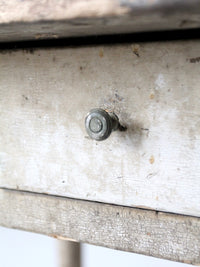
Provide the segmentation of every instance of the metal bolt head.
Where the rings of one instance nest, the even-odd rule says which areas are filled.
[[[88,134],[91,138],[95,140],[100,141],[104,140],[109,137],[112,131],[113,127],[112,119],[108,113],[105,110],[101,109],[92,109],[87,115],[85,121],[85,127]]]
[[[89,123],[89,127],[92,132],[94,133],[98,133],[102,130],[103,126],[103,125],[102,121],[98,118],[97,117],[93,117],[90,121]]]

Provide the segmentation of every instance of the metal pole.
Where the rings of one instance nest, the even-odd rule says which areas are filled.
[[[59,267],[80,267],[80,243],[76,242],[59,240]]]

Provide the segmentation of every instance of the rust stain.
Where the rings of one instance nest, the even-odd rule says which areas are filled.
[[[155,161],[155,159],[153,155],[152,155],[149,160],[150,164],[153,164]]]
[[[200,62],[200,57],[195,57],[197,58],[191,58],[189,59],[190,63],[196,63]]]
[[[66,240],[70,241],[77,242],[77,240],[71,238],[65,237],[59,235],[53,234],[48,235],[53,238],[55,238],[61,240]]]
[[[160,200],[159,199],[157,195],[156,197],[156,201]]]
[[[50,236],[57,239],[60,237],[57,235],[51,234]]]
[[[155,95],[153,94],[154,93],[150,94],[149,98],[152,99],[154,99]]]
[[[148,234],[146,235],[151,236],[151,233],[149,232],[146,233]]]
[[[138,45],[133,45],[131,46],[132,50],[133,54],[134,54],[138,57],[140,57],[139,50],[140,50],[140,46]]]
[[[100,50],[99,51],[99,57],[101,57],[101,59],[104,55],[103,49],[102,49]]]

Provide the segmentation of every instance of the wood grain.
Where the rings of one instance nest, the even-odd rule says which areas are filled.
[[[102,34],[131,33],[131,32],[179,29],[198,28],[200,25],[200,0],[179,0],[175,1],[157,0],[152,1],[148,0],[58,0],[45,0],[47,1],[36,0],[32,1],[28,0],[6,0],[8,1],[0,0],[0,42],[27,40],[50,39],[73,36],[84,36]]]
[[[128,251],[171,260],[194,264],[200,264],[200,219],[193,217],[168,214],[152,211],[103,204],[69,199],[38,194],[16,192],[7,190],[0,190],[0,225],[11,228],[20,229],[45,234],[56,238],[69,239],[73,239],[82,242]]]
[[[0,53],[0,187],[17,189],[122,205],[126,206],[139,207],[196,216],[200,216],[200,167],[199,163],[200,153],[200,100],[199,95],[200,71],[198,59],[195,63],[193,58],[200,58],[200,42],[198,41],[147,43],[134,43],[121,45],[55,49],[7,51]],[[89,139],[84,126],[85,117],[89,110],[97,106],[115,112],[118,116],[122,125],[128,126],[126,132],[115,131],[106,141],[96,142]]]

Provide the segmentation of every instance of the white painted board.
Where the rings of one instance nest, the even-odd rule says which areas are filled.
[[[95,46],[53,49],[40,49],[33,51],[26,50],[13,52],[9,51],[0,54],[0,187],[31,191],[128,206],[145,208],[196,216],[200,216],[200,108],[200,41],[190,41],[151,43],[134,43],[121,45]],[[106,141],[100,142],[93,141],[88,138],[84,126],[84,120],[88,111],[96,106],[116,112],[122,125],[127,126],[127,132],[114,132]]]

